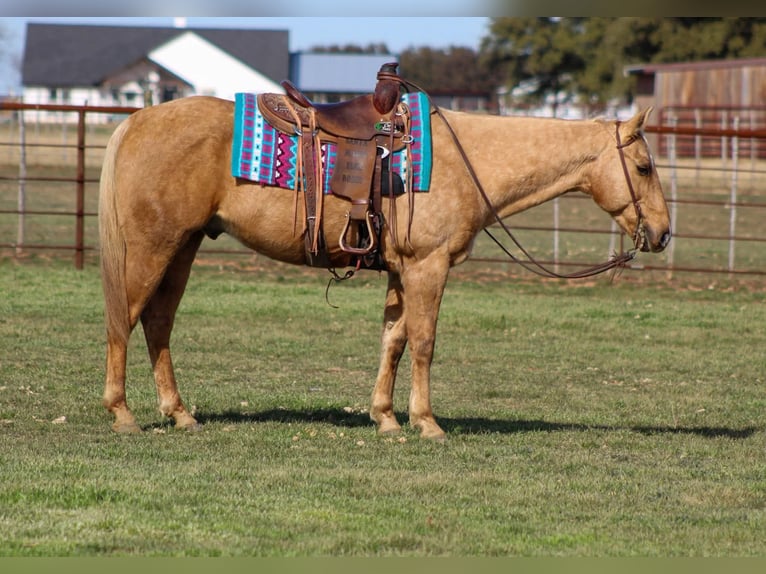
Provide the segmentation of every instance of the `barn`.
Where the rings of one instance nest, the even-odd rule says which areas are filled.
[[[766,130],[766,58],[750,58],[659,64],[644,64],[625,67],[625,73],[636,77],[636,91],[635,102],[638,107],[654,106],[657,111],[652,118],[653,125],[723,129]],[[684,156],[699,154],[706,157],[719,157],[723,151],[721,138],[706,138],[702,145],[692,137],[679,138],[679,155]],[[766,157],[766,144],[761,140],[743,140],[741,152]],[[660,153],[665,153],[665,138],[660,138]]]

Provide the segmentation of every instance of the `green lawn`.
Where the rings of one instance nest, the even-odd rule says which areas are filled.
[[[259,264],[248,272],[227,266],[196,265],[174,330],[174,359],[183,397],[205,426],[198,434],[178,431],[160,416],[140,329],[132,337],[127,398],[146,432],[126,437],[110,432],[110,418],[101,405],[104,357],[100,285],[94,264],[77,273],[65,262],[1,262],[0,277],[0,556],[123,555],[162,556],[763,556],[766,552],[766,498],[764,361],[766,313],[763,291],[654,285],[625,278],[568,283],[506,280],[500,275],[474,282],[470,266],[459,267],[445,294],[433,371],[434,410],[450,438],[445,445],[423,441],[408,427],[399,438],[377,438],[366,412],[376,370],[385,277],[368,271],[329,291],[337,310],[324,303],[325,272]],[[397,408],[403,421],[409,388],[408,363],[404,361],[396,394]]]

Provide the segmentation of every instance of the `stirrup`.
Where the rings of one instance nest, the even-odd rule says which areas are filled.
[[[370,244],[366,247],[358,248],[353,247],[347,244],[345,239],[352,220],[349,213],[346,214],[347,220],[339,239],[339,245],[341,250],[347,253],[359,256],[364,256],[369,254],[377,248],[377,234],[374,228],[372,218],[372,213],[368,210],[365,215],[365,219],[370,240]]]

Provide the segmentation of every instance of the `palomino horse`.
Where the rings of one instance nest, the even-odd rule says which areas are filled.
[[[649,114],[647,109],[624,123],[483,116],[447,111],[432,120],[433,168],[429,192],[415,194],[411,214],[408,196],[384,200],[384,214],[390,201],[397,201],[396,237],[404,238],[410,225],[410,239],[394,241],[384,226],[380,246],[388,274],[379,369],[372,396],[370,415],[381,435],[401,431],[393,411],[393,394],[398,365],[407,344],[411,355],[410,425],[419,430],[422,437],[440,439],[445,435],[433,416],[430,397],[430,375],[439,309],[450,268],[468,258],[476,235],[489,224],[574,190],[588,195],[638,242],[643,251],[661,252],[670,239],[669,216],[659,180],[642,129]],[[102,277],[105,299],[107,349],[104,405],[114,416],[113,430],[133,433],[141,430],[127,405],[125,389],[127,342],[140,318],[156,382],[160,413],[174,419],[176,427],[190,429],[200,426],[183,404],[177,388],[169,346],[175,314],[186,285],[194,257],[205,235],[229,234],[253,250],[274,259],[295,264],[305,264],[304,240],[294,229],[294,193],[236,179],[230,173],[234,103],[208,97],[191,97],[144,109],[122,122],[109,141],[102,172],[99,207]],[[324,202],[323,224],[327,238],[339,237],[346,221],[348,201],[331,195]],[[350,256],[328,241],[331,260],[335,267],[349,266]],[[454,132],[477,178],[472,178],[445,120]]]

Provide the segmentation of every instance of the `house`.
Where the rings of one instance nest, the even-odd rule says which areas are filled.
[[[72,25],[29,23],[27,29],[26,42],[22,66],[22,95],[24,103],[139,107],[197,94],[233,99],[236,91],[282,92],[281,81],[289,79],[314,102],[321,103],[336,102],[373,91],[377,80],[377,72],[383,64],[398,61],[397,54],[289,52],[289,32],[285,30],[201,29],[197,28]],[[485,111],[490,94],[466,92],[462,93],[433,93],[435,100],[442,107]],[[38,121],[76,121],[74,114],[40,111],[34,113]],[[88,121],[108,121],[114,119],[105,114],[88,114]]]
[[[766,129],[766,58],[762,58],[728,59],[660,64],[645,64],[629,66],[624,69],[625,74],[636,76],[636,91],[635,102],[638,107],[654,106],[655,111],[650,122],[655,125],[675,125],[681,127],[710,128],[739,128],[753,130]],[[707,138],[700,149],[699,137],[688,136],[678,138],[678,155],[683,156],[698,155],[714,157],[720,157],[722,150],[721,138]],[[766,145],[762,142],[743,140],[740,152],[749,154],[751,150],[760,157],[766,157]],[[660,138],[660,154],[665,154],[666,138]]]
[[[23,100],[27,103],[120,106],[143,106],[146,99],[156,103],[195,94],[211,95],[231,99],[237,91],[281,91],[280,81],[289,77],[288,31],[282,30],[201,29],[149,27],[66,25],[29,23],[22,67]],[[46,119],[45,112],[39,112],[42,122]],[[61,118],[56,112],[51,112],[57,121]]]
[[[207,29],[116,26],[70,25],[32,23],[28,25],[22,70],[23,98],[25,103],[115,106],[142,106],[197,94],[233,99],[237,91],[282,92],[281,81],[288,78],[317,103],[338,101],[373,91],[380,65],[398,59],[394,54],[348,54],[303,52],[289,53],[289,33],[284,30]],[[59,121],[68,119],[57,112],[36,112],[38,121]],[[101,115],[101,121],[109,121],[109,117]],[[89,115],[89,122],[98,118],[94,115]]]

